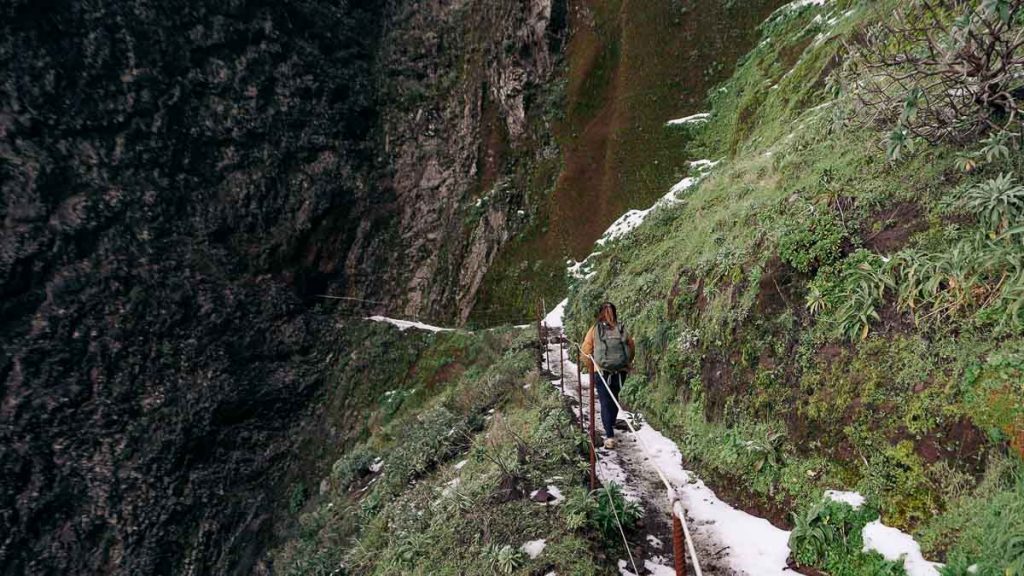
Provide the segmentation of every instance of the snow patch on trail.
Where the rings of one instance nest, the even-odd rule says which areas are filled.
[[[597,245],[603,245],[607,242],[623,236],[627,234],[639,226],[644,220],[653,208],[644,210],[639,210],[635,209],[629,211],[618,219],[609,227],[601,238],[596,241]]]
[[[564,312],[566,306],[568,302],[567,298],[561,301],[553,310],[546,315],[542,322],[546,326],[550,328],[561,328],[563,320]]]
[[[651,560],[644,560],[644,567],[651,576],[676,576],[674,568]],[[620,576],[640,576],[631,571],[628,560],[621,559],[617,562]],[[658,560],[664,560],[660,557],[657,557]]]
[[[777,528],[766,520],[736,509],[717,498],[713,491],[682,466],[682,456],[676,444],[648,424],[644,424],[635,434],[626,434],[616,450],[599,449],[597,473],[602,483],[615,482],[623,487],[623,496],[634,501],[642,500],[639,478],[631,478],[622,461],[623,454],[638,444],[646,446],[648,451],[637,451],[638,459],[643,462],[649,451],[650,458],[647,462],[659,468],[673,487],[687,511],[695,541],[711,542],[711,548],[723,551],[719,561],[738,573],[752,576],[797,575],[787,568],[789,532]],[[641,469],[633,471],[649,476],[646,480],[660,486],[654,467],[645,464]],[[577,368],[567,354],[563,359],[566,373],[571,375]],[[576,398],[576,386],[566,386],[566,395]],[[584,396],[590,383],[589,375],[583,374]],[[659,565],[648,560],[644,567],[653,572]],[[620,573],[629,574],[625,564],[620,564]],[[620,419],[630,419],[630,413],[620,413]],[[667,501],[667,493],[653,495]]]
[[[382,322],[394,325],[401,331],[411,328],[433,332],[435,333],[440,332],[454,331],[454,329],[429,325],[421,322],[396,319],[383,316],[376,315],[365,318],[376,322]]]
[[[638,228],[652,212],[662,207],[670,206],[683,202],[677,195],[688,190],[700,182],[706,175],[706,171],[718,164],[710,160],[705,159],[690,162],[690,167],[699,171],[698,175],[685,177],[673,186],[668,193],[648,208],[644,210],[634,209],[627,212],[613,223],[596,242],[597,246],[602,246],[608,242],[624,236]],[[574,267],[580,266],[587,261],[589,257],[582,262],[570,266],[570,274],[578,276],[578,270],[573,270]],[[590,274],[585,277],[589,278]]]

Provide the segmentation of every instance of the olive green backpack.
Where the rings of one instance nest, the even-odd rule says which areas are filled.
[[[622,324],[613,327],[602,321],[596,324],[595,352],[594,357],[599,368],[604,371],[616,372],[627,369],[629,362],[629,355],[626,330]]]

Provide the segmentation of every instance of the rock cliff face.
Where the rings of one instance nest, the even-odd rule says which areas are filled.
[[[401,314],[462,321],[468,317],[482,278],[499,247],[527,222],[527,189],[516,177],[551,145],[550,127],[543,121],[543,95],[553,90],[554,64],[565,34],[566,4],[564,0],[489,0],[416,2],[404,0],[389,3],[379,63],[384,166],[394,201],[388,233],[382,235],[365,219],[349,259],[348,275],[356,280],[350,289],[360,294],[386,294]]]
[[[520,225],[529,200],[511,181],[547,142],[543,122],[534,122],[535,96],[551,77],[566,7],[557,1],[253,1],[40,3],[15,0],[0,8],[0,471],[0,574],[217,574],[249,572],[261,562],[302,434],[328,393],[324,370],[334,342],[335,320],[312,305],[312,295],[329,292],[382,301],[385,311],[465,319],[478,284],[496,250]]]
[[[301,295],[327,282],[324,262],[345,258],[356,204],[373,187],[373,61],[381,14],[374,2],[153,2],[136,0],[75,3],[12,2],[0,9],[0,383],[0,574],[217,574],[249,571],[263,549],[302,422],[313,415],[335,321],[304,306]]]

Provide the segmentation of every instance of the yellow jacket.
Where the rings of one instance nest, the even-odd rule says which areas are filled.
[[[594,340],[596,332],[596,325],[594,325],[588,330],[581,347],[581,354],[580,358],[581,366],[585,367],[589,373],[594,373],[594,367],[593,362],[590,357],[594,355]],[[626,330],[627,343],[629,354],[629,366],[626,371],[632,370],[632,363],[635,356],[635,344],[631,335]]]

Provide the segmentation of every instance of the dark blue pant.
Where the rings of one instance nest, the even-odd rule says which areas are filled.
[[[597,390],[600,403],[601,418],[605,431],[606,438],[610,438],[614,437],[614,426],[617,416],[618,410],[616,405],[609,395],[608,387],[617,401],[625,376],[625,372],[603,372],[604,380],[597,374],[592,375],[593,385],[597,386]],[[607,381],[607,389],[604,383],[605,383]]]

